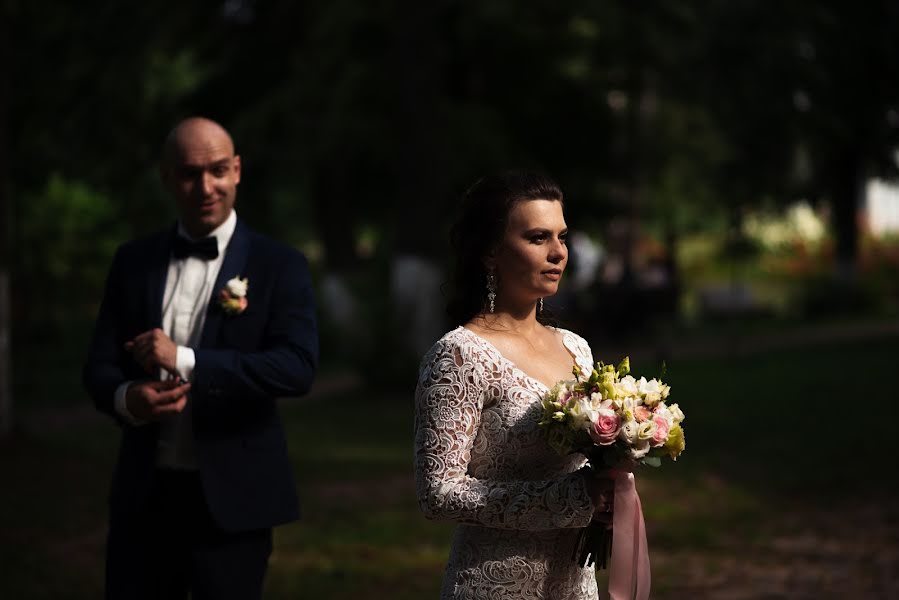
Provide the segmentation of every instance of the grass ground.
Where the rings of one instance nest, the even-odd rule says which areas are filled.
[[[899,598],[899,491],[892,458],[891,404],[899,399],[895,381],[897,338],[835,343],[750,355],[685,358],[669,362],[667,376],[673,395],[686,412],[687,450],[678,462],[637,474],[651,542],[654,599]],[[291,451],[300,486],[303,520],[277,530],[265,598],[394,599],[436,598],[453,526],[424,520],[417,509],[411,471],[412,382],[391,393],[373,393],[361,385],[317,392],[313,397],[283,404]],[[105,493],[116,443],[115,427],[93,413],[84,399],[80,409],[21,410],[24,431],[0,445],[0,561],[3,565],[0,599],[100,598],[105,520]],[[650,366],[632,356],[632,367],[639,373]]]

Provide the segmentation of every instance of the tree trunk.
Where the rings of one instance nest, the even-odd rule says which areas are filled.
[[[835,249],[836,269],[837,277],[842,281],[848,283],[854,282],[857,272],[859,241],[859,229],[858,216],[863,180],[863,171],[861,155],[850,148],[836,164],[832,165],[831,203],[832,207],[831,216],[836,245]]]
[[[397,4],[395,43],[392,54],[394,67],[398,73],[394,119],[398,151],[395,176],[396,185],[392,209],[396,223],[409,223],[395,237],[394,250],[397,254],[415,255],[437,260],[445,252],[446,240],[437,224],[446,216],[447,201],[446,160],[443,156],[445,146],[440,118],[440,99],[443,92],[445,67],[442,63],[443,50],[439,33],[441,20],[446,18],[447,3],[443,1],[400,0]]]
[[[8,124],[9,96],[11,88],[10,66],[11,60],[11,45],[9,38],[12,28],[10,24],[9,5],[5,2],[0,9],[0,438],[8,436],[13,429],[13,403],[10,380],[11,373],[10,364],[11,328],[9,286],[10,249],[9,244],[9,192],[10,188],[8,166],[9,162],[8,145]]]
[[[448,5],[443,1],[400,0],[397,4],[396,32],[392,58],[398,74],[394,123],[398,144],[392,212],[397,228],[392,246],[393,254],[390,267],[390,290],[395,322],[403,324],[399,340],[405,353],[417,359],[437,339],[446,327],[440,288],[442,278],[440,257],[447,247],[446,233],[440,226],[446,215],[447,188],[442,127],[440,123],[440,98],[443,91],[445,69],[441,57],[440,21],[445,18]]]
[[[351,271],[357,263],[356,250],[355,246],[358,221],[355,217],[354,204],[347,174],[351,168],[345,161],[333,160],[329,164],[322,167],[316,177],[313,189],[314,217],[325,255],[325,264],[328,272],[345,274]]]

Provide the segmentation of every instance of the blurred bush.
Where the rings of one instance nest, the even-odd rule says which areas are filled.
[[[70,323],[92,317],[99,300],[108,267],[115,249],[125,235],[125,226],[121,221],[119,207],[106,195],[82,182],[55,174],[50,176],[44,188],[18,203],[14,277],[16,284],[13,295],[21,321],[16,325],[26,325],[32,334],[63,329]]]

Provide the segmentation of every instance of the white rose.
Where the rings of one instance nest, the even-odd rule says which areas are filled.
[[[635,459],[641,459],[649,452],[650,448],[650,444],[649,440],[641,440],[634,445],[631,450],[632,457]]]
[[[646,393],[644,397],[644,403],[648,406],[654,406],[661,402],[661,395],[657,392],[651,391]]]
[[[641,441],[648,441],[652,439],[655,433],[657,426],[655,422],[651,420],[638,423],[636,438]]]
[[[660,404],[653,413],[653,417],[660,417],[664,419],[667,423],[670,428],[675,423],[674,416],[668,407],[667,408],[664,404]]]
[[[623,423],[619,431],[619,438],[626,442],[630,443],[636,441],[638,428],[637,422],[633,420]]]
[[[651,382],[647,381],[645,377],[641,377],[640,379],[636,381],[636,385],[639,393],[644,394],[648,391],[655,389],[651,386]]]
[[[570,409],[570,413],[574,429],[588,429],[596,418],[597,413],[593,408],[592,404],[589,400],[582,398],[577,401]]]
[[[673,418],[673,422],[676,424],[681,422],[685,417],[684,413],[682,412],[677,403],[676,403],[669,406],[668,408]]]
[[[636,396],[639,392],[636,381],[631,375],[627,375],[619,381],[616,387],[620,396]]]
[[[226,282],[226,289],[230,295],[236,298],[241,298],[246,296],[248,287],[248,279],[246,278],[242,279],[235,277]]]
[[[665,389],[670,387],[661,382],[659,379],[653,378],[652,380],[646,381],[644,385],[641,388],[641,392],[645,393],[656,392],[663,396],[667,395]]]
[[[611,400],[602,400],[598,405],[594,404],[594,407],[598,410],[602,409],[603,410],[610,410],[614,411],[618,409],[619,405],[615,401]]]
[[[649,406],[653,406],[662,400],[661,391],[658,380],[654,379],[649,381],[642,377],[637,383],[638,393],[643,399],[644,403]]]
[[[631,398],[623,398],[625,399],[616,400],[614,404],[618,405],[616,410],[624,422],[634,421],[635,417],[635,412],[636,406],[635,399]]]

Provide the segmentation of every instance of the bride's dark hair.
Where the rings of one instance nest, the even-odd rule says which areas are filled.
[[[563,201],[563,195],[559,186],[547,176],[533,172],[511,171],[484,177],[476,182],[463,196],[456,220],[451,229],[452,268],[447,311],[454,324],[465,324],[484,309],[486,302],[486,280],[487,272],[483,260],[501,241],[505,233],[509,213],[515,204],[522,201],[541,200]],[[537,320],[544,324],[549,321],[548,315],[538,313]]]

